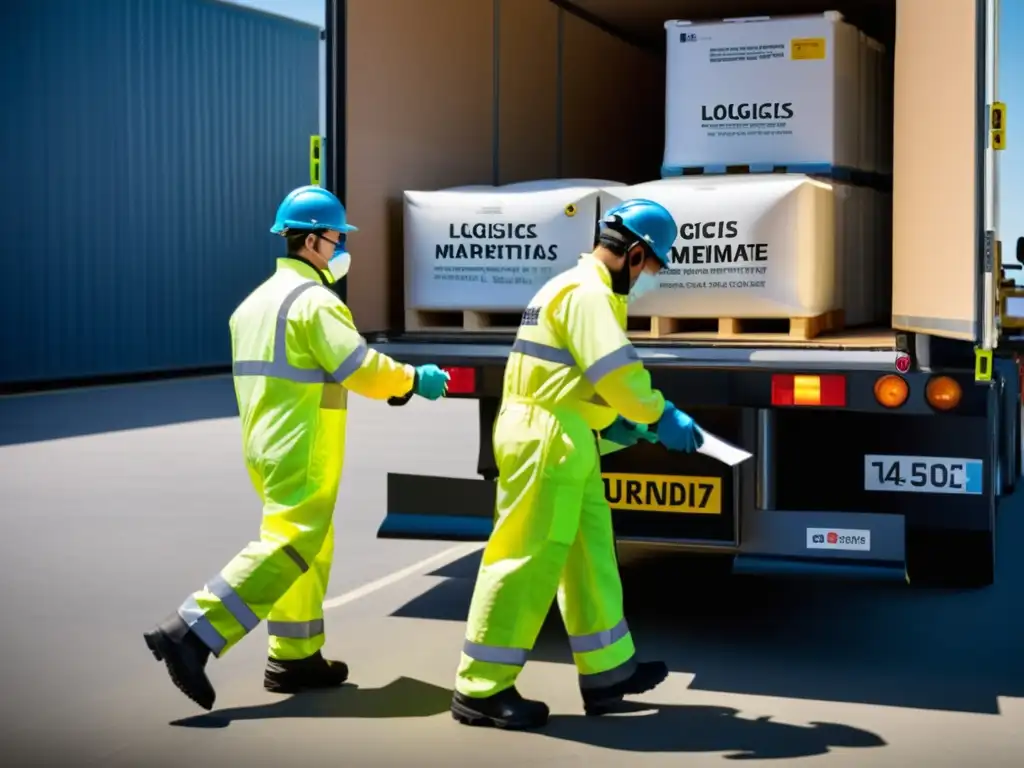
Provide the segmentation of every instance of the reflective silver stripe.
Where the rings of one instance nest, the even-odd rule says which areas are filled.
[[[259,624],[260,620],[256,615],[222,576],[218,574],[206,586],[207,590],[217,597],[248,634]]]
[[[233,376],[267,376],[302,383],[316,384],[328,381],[328,373],[320,369],[302,369],[288,363],[286,349],[287,318],[291,307],[302,293],[322,284],[314,281],[306,281],[297,286],[287,295],[278,311],[275,329],[274,348],[271,361],[242,360],[233,362]]]
[[[634,657],[623,664],[613,669],[601,673],[584,675],[585,674],[579,674],[579,685],[581,689],[586,689],[603,688],[609,686],[615,685],[629,678],[635,672],[637,664]]]
[[[323,383],[327,379],[324,370],[314,369],[302,369],[290,366],[290,364],[280,365],[276,361],[236,361],[232,367],[233,376],[269,376],[288,380],[299,383],[308,383],[312,384]]]
[[[528,657],[528,650],[524,649],[483,645],[466,640],[462,651],[469,657],[479,662],[504,664],[514,666],[524,666]]]
[[[309,570],[309,566],[299,553],[290,545],[284,545],[281,550],[296,563],[303,573],[307,572]]]
[[[209,649],[215,656],[219,656],[228,643],[212,625],[206,617],[204,612],[193,597],[189,597],[178,610],[178,614],[190,629]]]
[[[627,344],[599,359],[584,371],[584,375],[592,385],[596,385],[603,377],[616,370],[632,363],[640,361],[639,355],[633,344]]]
[[[629,627],[624,617],[618,624],[608,630],[581,636],[569,636],[570,649],[575,653],[583,653],[601,650],[608,647],[629,634]]]
[[[368,353],[368,348],[364,339],[360,339],[360,343],[342,362],[335,371],[331,374],[331,378],[337,383],[341,384],[350,376],[359,369]]]
[[[511,351],[550,362],[572,366],[577,364],[569,351],[537,342],[516,338]]]
[[[268,631],[270,635],[281,638],[294,639],[307,639],[324,634],[324,619],[315,619],[310,621],[296,622],[288,622],[268,621]]]

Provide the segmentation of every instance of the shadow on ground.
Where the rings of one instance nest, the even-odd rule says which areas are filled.
[[[449,712],[452,694],[451,690],[407,677],[400,677],[382,688],[366,689],[350,684],[328,691],[306,693],[282,699],[266,704],[226,709],[171,722],[172,725],[196,728],[225,728],[233,722],[290,718],[371,718],[375,719],[427,717]]]
[[[0,397],[0,445],[11,445],[124,430],[167,425],[209,419],[233,417],[238,414],[231,376],[207,377],[105,387],[86,388],[28,395]]]
[[[622,561],[627,613],[641,657],[664,659],[673,671],[695,675],[690,688],[710,691],[991,714],[999,713],[997,696],[1024,696],[1024,614],[1019,605],[1024,589],[1024,559],[1014,553],[1024,539],[1021,493],[1000,508],[997,584],[987,589],[967,591],[913,589],[904,585],[714,576],[699,568],[689,568],[679,556],[627,553]],[[479,559],[478,553],[435,572],[446,580],[396,611],[393,616],[464,621]],[[553,610],[531,658],[571,664],[560,620]]]
[[[831,723],[812,723],[806,726],[774,722],[769,715],[756,719],[738,719],[738,710],[725,707],[633,704],[624,706],[622,714],[606,716],[599,721],[583,716],[552,716],[549,726],[542,734],[549,737],[611,749],[634,752],[723,752],[725,759],[789,759],[827,754],[833,747],[866,748],[886,746],[886,742],[874,733],[849,726]]]

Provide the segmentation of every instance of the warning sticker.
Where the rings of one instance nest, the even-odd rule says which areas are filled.
[[[791,40],[791,58],[794,60],[820,60],[826,58],[826,38],[795,38]]]
[[[709,477],[604,473],[603,477],[606,496],[610,507],[621,510],[687,514],[722,514],[722,478]]]

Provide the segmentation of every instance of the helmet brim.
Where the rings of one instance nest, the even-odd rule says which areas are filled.
[[[349,224],[345,224],[340,226],[316,224],[312,225],[307,222],[302,222],[294,220],[288,220],[282,223],[273,225],[270,229],[271,233],[284,235],[289,229],[295,229],[313,231],[323,231],[332,230],[344,233],[359,231],[357,227]]]

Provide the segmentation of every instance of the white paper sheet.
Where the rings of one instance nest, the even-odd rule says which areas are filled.
[[[736,466],[751,458],[753,454],[733,445],[705,430],[701,430],[704,438],[703,444],[697,451],[730,466]]]

